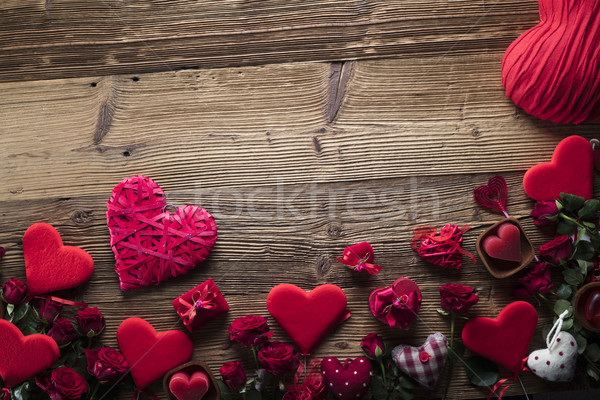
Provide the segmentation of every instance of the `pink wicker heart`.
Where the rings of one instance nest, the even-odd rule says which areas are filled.
[[[217,239],[217,226],[211,214],[201,207],[189,205],[181,207],[173,214],[164,210],[167,205],[164,192],[154,181],[141,175],[125,179],[115,187],[107,204],[107,223],[111,239],[110,243],[116,260],[115,270],[119,277],[121,289],[125,291],[151,285],[156,285],[169,278],[183,274],[196,267],[198,263],[206,259]]]
[[[423,345],[419,347],[415,347],[406,345],[400,345],[394,348],[392,352],[393,359],[399,369],[429,389],[433,391],[441,373],[448,355],[448,343],[446,337],[440,333],[436,333],[429,336]]]

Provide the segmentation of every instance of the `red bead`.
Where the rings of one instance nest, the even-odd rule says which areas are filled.
[[[419,355],[419,360],[423,363],[424,363],[428,362],[430,357],[428,353],[424,351],[422,351]]]
[[[559,341],[562,339],[558,338],[556,340],[557,342],[561,342]]]
[[[535,356],[535,360],[538,360],[540,358],[537,356]]]
[[[546,361],[546,365],[550,365],[550,361]]]

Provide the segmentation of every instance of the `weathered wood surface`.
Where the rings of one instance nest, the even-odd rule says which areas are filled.
[[[481,299],[472,314],[492,316],[508,303],[517,278],[494,280],[481,265],[466,260],[462,271],[447,271],[422,262],[409,247],[414,227],[467,223],[474,228],[465,235],[465,249],[475,252],[476,236],[501,217],[479,208],[472,199],[472,188],[485,183],[490,175],[502,173],[509,183],[509,212],[522,221],[536,248],[551,236],[535,227],[528,215],[533,203],[523,194],[520,182],[524,171],[533,164],[548,160],[557,141],[570,134],[598,137],[600,125],[563,126],[537,120],[518,111],[504,95],[498,70],[504,47],[537,18],[536,2],[396,1],[260,1],[169,2],[7,1],[0,3],[0,81],[0,90],[0,244],[8,250],[0,264],[2,279],[24,276],[21,246],[22,235],[30,224],[45,220],[58,228],[66,243],[87,249],[97,265],[91,281],[71,295],[99,307],[109,321],[103,341],[114,346],[117,327],[126,316],[143,316],[160,330],[182,329],[170,301],[207,278],[214,278],[232,306],[231,312],[193,335],[195,358],[205,360],[216,371],[223,362],[241,358],[250,366],[250,354],[228,342],[227,326],[234,318],[251,313],[266,315],[265,296],[278,283],[294,283],[308,290],[322,283],[336,283],[346,291],[353,316],[330,335],[314,356],[357,357],[361,337],[376,330],[391,344],[420,344],[431,332],[449,333],[449,321],[437,315],[440,284],[457,281],[478,288]],[[195,271],[159,285],[123,294],[119,289],[103,213],[111,190],[123,178],[140,173],[157,180],[173,204],[198,203],[216,215],[220,238],[210,258]],[[420,285],[424,298],[420,318],[409,331],[390,331],[371,316],[366,300],[372,288],[389,285],[399,276],[411,277]],[[360,277],[334,261],[348,244],[370,240],[384,269],[377,277]],[[449,394],[455,399],[487,396],[487,390],[470,387],[462,368],[455,368]],[[556,390],[528,374],[523,378],[529,393]],[[419,398],[440,396],[441,384],[436,392],[419,391]],[[534,304],[543,313],[539,330],[550,318],[542,305]],[[273,321],[276,340],[289,340]],[[177,70],[182,66],[236,66]],[[585,380],[559,388],[585,387]],[[332,64],[305,60],[346,60]],[[544,343],[539,333],[532,348]],[[79,78],[40,80],[74,76]]]

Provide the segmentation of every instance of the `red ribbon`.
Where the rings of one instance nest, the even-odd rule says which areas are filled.
[[[70,300],[68,300],[53,296],[34,296],[34,298],[44,300],[49,300],[57,302],[64,304],[73,306],[86,308],[88,307],[88,303],[79,302],[75,302]]]
[[[528,357],[522,359],[521,370],[512,377],[499,380],[492,388],[487,398],[489,400],[500,387],[505,383],[510,381],[510,383],[503,388],[498,392],[498,400],[501,400],[505,392],[514,382],[518,377],[520,373],[526,371],[530,371],[525,365]]]
[[[11,396],[10,389],[9,389],[5,387],[0,390],[0,395],[2,400],[10,400],[11,398]]]
[[[208,286],[205,286],[202,291],[198,291],[192,294],[191,303],[180,297],[178,300],[183,307],[177,309],[177,313],[186,325],[192,322],[196,316],[199,308],[210,310],[216,308],[217,306],[213,301],[216,296],[214,292],[208,290]],[[193,298],[197,293],[198,299]]]

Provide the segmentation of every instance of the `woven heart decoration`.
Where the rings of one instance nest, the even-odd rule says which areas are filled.
[[[154,181],[141,175],[125,179],[115,187],[107,204],[107,224],[110,234],[110,242],[116,261],[115,270],[119,276],[120,286],[123,291],[151,285],[156,285],[169,278],[184,274],[196,267],[199,263],[207,258],[217,239],[217,226],[211,214],[201,207],[190,205],[179,207],[174,214],[164,210],[167,205],[164,192]]]
[[[473,254],[462,248],[463,234],[471,228],[467,225],[459,228],[457,225],[445,224],[438,233],[435,227],[428,227],[418,228],[413,231],[414,236],[411,242],[411,248],[418,253],[418,255],[428,262],[449,269],[459,269],[462,265],[462,255],[464,254],[470,257],[475,264],[476,260]]]
[[[359,357],[355,359],[346,359],[343,366],[337,358],[333,357],[327,357],[321,363],[321,371],[326,387],[328,387],[337,399],[341,400],[360,399],[366,394],[370,386],[372,373],[371,372],[371,366],[368,360],[364,357]]]
[[[489,178],[488,184],[477,187],[474,191],[474,198],[479,205],[492,209],[505,212],[507,200],[507,184],[503,177],[499,175],[496,175]]]
[[[446,337],[440,333],[436,333],[429,336],[423,345],[418,347],[403,345],[396,346],[392,351],[392,357],[397,367],[412,378],[430,390],[434,390],[436,384],[442,371],[448,355],[448,343]]]

